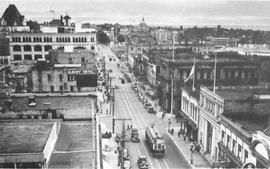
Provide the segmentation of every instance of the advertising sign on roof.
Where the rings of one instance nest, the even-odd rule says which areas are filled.
[[[67,73],[70,74],[74,74],[81,75],[85,74],[86,75],[95,74],[97,73],[92,70],[68,70]]]

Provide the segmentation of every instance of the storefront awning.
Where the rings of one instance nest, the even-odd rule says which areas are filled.
[[[185,118],[187,122],[191,127],[192,125],[193,130],[194,129],[198,128],[197,124],[191,119],[190,118],[187,114],[182,111],[180,111],[182,116],[183,116],[184,120]]]

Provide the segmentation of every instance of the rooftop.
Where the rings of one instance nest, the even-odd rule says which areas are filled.
[[[13,68],[12,73],[18,74],[19,73],[28,73],[31,69],[33,66],[34,65],[27,65],[23,64],[25,65],[21,65],[14,67],[14,70]]]
[[[92,95],[79,96],[72,96],[68,95],[64,96],[50,96],[49,93],[47,97],[44,93],[44,96],[39,96],[35,98],[35,102],[38,104],[34,107],[32,107],[28,106],[29,101],[28,100],[28,96],[20,97],[12,97],[12,110],[16,112],[17,111],[27,111],[30,113],[34,111],[44,110],[51,109],[55,109],[63,113],[65,118],[91,118],[95,110],[96,106],[96,96]]]
[[[15,122],[13,123],[0,123],[0,152],[1,154],[10,153],[42,153],[45,145],[49,136],[51,129],[53,125],[53,122],[43,122],[21,123]]]
[[[230,120],[237,126],[251,134],[258,130],[260,131],[264,131],[268,126],[268,122],[270,117],[270,100],[262,100],[255,96],[256,94],[269,93],[270,91],[266,89],[254,89],[240,88],[236,88],[238,89],[233,89],[217,90],[216,93],[222,97],[224,98],[224,111],[223,116],[224,116]]]
[[[59,133],[57,142],[49,164],[49,168],[94,168],[91,166],[95,166],[96,156],[96,138],[94,134],[95,132],[95,124],[90,122],[81,121],[79,122],[63,122]]]

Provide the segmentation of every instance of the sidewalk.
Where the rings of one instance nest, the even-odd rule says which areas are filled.
[[[191,158],[190,146],[190,142],[189,142],[187,137],[185,141],[184,142],[184,138],[182,134],[179,138],[177,132],[179,131],[180,125],[181,124],[177,123],[175,118],[173,118],[172,121],[171,128],[174,128],[174,132],[175,131],[173,135],[169,134],[168,134],[171,139],[177,147],[182,154],[186,161],[191,167],[192,169],[203,168],[211,168],[211,166],[210,164],[203,155],[199,152],[194,152],[193,155],[193,163],[192,165],[190,160]]]

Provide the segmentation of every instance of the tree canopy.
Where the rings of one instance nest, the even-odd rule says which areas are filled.
[[[110,39],[107,34],[101,31],[97,32],[97,33],[96,37],[97,35],[97,40],[99,43],[107,45],[109,42],[110,44]]]

